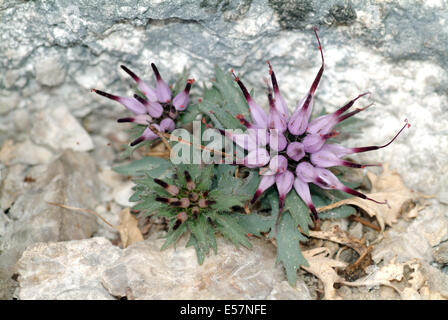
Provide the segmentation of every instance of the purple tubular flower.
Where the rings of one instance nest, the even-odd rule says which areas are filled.
[[[260,182],[255,194],[252,200],[251,201],[252,204],[255,203],[255,202],[263,192],[272,186],[275,182],[275,175],[263,175],[260,180]]]
[[[381,202],[368,197],[365,195],[342,184],[338,179],[332,172],[327,169],[321,168],[315,168],[316,174],[316,179],[315,184],[324,189],[337,189],[361,198],[372,201],[376,203],[383,204],[387,204],[387,201]]]
[[[305,151],[303,143],[295,141],[290,143],[289,144],[286,151],[288,157],[295,161],[298,161],[302,159],[305,155]]]
[[[270,130],[269,142],[270,148],[271,149],[278,152],[283,151],[287,146],[288,142],[286,138],[280,130],[272,129],[274,130]]]
[[[282,210],[284,206],[284,201],[286,197],[286,196],[292,188],[294,180],[294,174],[290,171],[287,170],[282,173],[277,174],[276,177],[276,184],[279,194],[279,204],[280,210]]]
[[[138,115],[139,114],[144,114],[146,113],[146,109],[142,104],[142,103],[134,98],[130,97],[125,97],[113,95],[100,90],[95,89],[91,89],[91,91],[110,99],[118,102],[124,106],[125,108],[134,113]]]
[[[242,91],[247,102],[249,106],[251,117],[253,121],[254,126],[257,128],[267,128],[268,121],[268,117],[263,109],[253,100],[248,91],[244,85],[238,77],[234,74],[232,69],[232,71],[233,75],[237,83]]]
[[[269,61],[267,61],[267,63],[269,67],[269,73],[271,77],[271,80],[275,96],[275,107],[277,110],[285,120],[289,117],[288,107],[283,97],[280,93],[279,87],[276,78],[275,74],[271,65]]]
[[[142,104],[145,106],[147,113],[153,117],[154,118],[159,118],[162,114],[164,110],[163,109],[162,105],[159,104],[161,103],[156,102],[152,102],[148,100],[144,99],[139,96],[135,94],[134,97],[137,100]]]
[[[142,135],[143,136],[141,136],[130,143],[131,146],[134,146],[144,141],[150,141],[155,139],[158,138],[158,135],[153,132],[148,126],[144,131]],[[161,131],[160,128],[160,126],[156,124],[151,124],[159,131]]]
[[[278,110],[275,105],[275,103],[272,96],[272,93],[269,88],[268,98],[270,106],[270,110],[268,118],[268,126],[269,128],[278,130],[282,133],[286,131],[287,127],[286,119]]]
[[[189,103],[189,92],[191,88],[191,86],[194,82],[196,80],[192,79],[188,79],[187,82],[185,89],[181,92],[176,95],[173,100],[173,106],[177,109],[175,110],[181,111],[185,110]]]
[[[151,63],[151,66],[156,77],[156,93],[158,101],[165,103],[169,103],[171,99],[171,90],[170,90],[168,85],[164,82],[157,68],[154,63]]]
[[[185,89],[176,95],[171,103],[171,91],[169,87],[163,80],[156,66],[153,62],[151,66],[154,72],[156,79],[156,89],[152,88],[145,83],[132,71],[127,67],[121,64],[121,68],[136,81],[138,88],[145,96],[134,94],[134,97],[125,97],[113,95],[97,89],[91,89],[91,91],[120,103],[126,108],[135,114],[134,116],[118,119],[119,123],[129,122],[148,126],[140,137],[131,142],[131,147],[145,141],[157,139],[159,136],[150,129],[150,125],[162,132],[170,132],[174,130],[176,126],[173,120],[177,118],[180,112],[185,110],[189,103],[189,92],[192,85],[195,81],[194,79],[188,79]]]
[[[303,134],[306,130],[308,125],[309,118],[311,114],[314,101],[314,94],[320,81],[324,68],[324,58],[322,49],[319,38],[317,34],[317,30],[315,27],[314,31],[319,45],[319,50],[321,54],[321,59],[322,63],[320,68],[307,95],[301,99],[288,124],[288,128],[290,132],[295,135],[299,135]]]
[[[346,111],[360,98],[371,93],[367,92],[362,94],[361,94],[336,111],[336,112],[318,117],[310,122],[307,129],[307,133],[316,134],[326,134],[330,133],[335,125],[340,122],[347,118],[339,118],[340,115]],[[354,112],[358,113],[366,108],[361,108]]]
[[[255,149],[259,147],[265,147],[268,141],[268,137],[265,130],[260,130],[251,128],[247,130],[247,133],[241,133],[241,134],[229,132],[229,131],[220,130],[220,133],[231,139],[233,141],[238,145],[246,150],[250,151]]]
[[[160,123],[160,131],[165,132],[170,132],[174,130],[175,129],[175,125],[174,121],[170,118],[164,118]]]
[[[152,122],[152,117],[147,114],[139,114],[134,117],[130,117],[118,119],[117,122],[122,123],[127,122],[131,122],[144,125],[147,125]]]
[[[317,211],[316,210],[312,201],[308,183],[304,182],[300,177],[296,177],[294,181],[294,188],[297,193],[309,208],[313,215],[316,221],[318,221],[319,220]]]
[[[317,152],[311,154],[310,157],[311,162],[316,166],[322,168],[337,166],[343,166],[355,168],[362,168],[372,166],[381,166],[381,164],[367,164],[363,165],[343,160],[339,158],[333,153],[331,151],[325,150],[322,149]]]
[[[270,159],[270,156],[267,150],[262,148],[258,148],[249,152],[247,156],[243,159],[243,164],[248,167],[251,168],[261,167],[269,163]]]
[[[278,174],[283,173],[287,170],[288,164],[288,159],[285,157],[281,155],[277,155],[273,157],[272,157],[269,163],[269,168],[274,174]]]
[[[146,97],[151,101],[157,101],[156,91],[145,83],[133,72],[130,69],[123,65],[119,66],[127,73],[137,82],[139,90],[143,92]]]
[[[312,111],[312,107],[314,99],[310,94],[309,96],[303,97],[300,101],[294,112],[291,117],[288,123],[288,131],[294,135],[299,135],[303,134],[306,130],[308,125],[308,121]]]
[[[385,145],[354,148],[347,148],[337,144],[328,144],[327,140],[338,134],[334,129],[337,124],[369,107],[358,108],[352,112],[347,112],[357,100],[370,93],[362,93],[334,112],[317,118],[309,122],[314,100],[314,95],[324,70],[324,59],[321,45],[315,28],[316,37],[319,44],[322,65],[311,86],[308,93],[302,98],[293,114],[288,119],[288,112],[286,103],[280,93],[278,83],[270,63],[268,62],[272,85],[275,98],[268,87],[269,116],[256,104],[241,81],[234,75],[235,79],[240,87],[249,105],[253,122],[249,122],[241,115],[236,116],[249,131],[256,127],[260,130],[269,130],[269,139],[264,139],[262,144],[256,142],[248,132],[243,134],[230,136],[236,143],[249,151],[243,162],[245,166],[252,168],[261,167],[260,172],[262,176],[259,186],[252,200],[252,204],[259,198],[261,194],[275,184],[279,194],[279,213],[275,227],[277,228],[286,197],[293,185],[296,192],[309,208],[317,226],[319,222],[318,213],[312,201],[309,184],[312,183],[324,189],[336,189],[361,198],[383,204],[387,203],[369,198],[365,195],[342,184],[334,174],[326,168],[337,166],[344,166],[356,168],[363,168],[369,166],[377,166],[382,164],[358,164],[343,159],[346,155],[380,149],[390,145],[406,127],[410,126],[407,122],[395,136]]]

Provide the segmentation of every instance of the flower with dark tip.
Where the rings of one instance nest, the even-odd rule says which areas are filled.
[[[252,194],[246,190],[248,185],[252,185],[258,178],[256,174],[252,173],[244,179],[235,177],[236,168],[232,166],[220,167],[219,171],[214,165],[168,165],[170,162],[166,160],[168,168],[164,173],[163,178],[156,178],[150,175],[137,179],[133,201],[140,201],[132,209],[140,211],[140,215],[149,215],[153,217],[163,217],[168,227],[166,241],[162,249],[174,243],[186,232],[191,237],[186,246],[193,245],[196,250],[199,263],[201,264],[210,249],[217,251],[215,235],[219,233],[234,243],[238,248],[240,244],[247,247],[251,246],[247,234],[247,230],[238,224],[235,210],[243,210],[246,201],[250,200]]]
[[[197,189],[196,184],[187,170],[186,169],[183,173],[185,180],[185,184],[175,185],[156,178],[152,180],[160,186],[173,197],[169,198],[159,196],[155,197],[155,201],[165,204],[173,208],[178,208],[182,209],[176,217],[176,221],[172,229],[175,230],[183,223],[189,219],[196,219],[200,213],[202,209],[208,209],[217,202],[212,199],[208,199],[208,192]]]
[[[127,67],[123,65],[120,67],[137,82],[137,87],[144,96],[135,94],[131,97],[118,96],[96,89],[91,89],[91,91],[110,99],[118,102],[135,115],[135,116],[118,119],[118,123],[130,122],[147,126],[142,135],[130,143],[132,147],[144,141],[156,140],[159,136],[149,127],[151,126],[160,132],[170,132],[174,130],[176,126],[174,121],[178,117],[179,113],[183,111],[188,107],[189,101],[189,94],[192,84],[196,81],[193,79],[188,79],[184,90],[180,92],[172,99],[172,93],[169,87],[163,79],[154,63],[150,63],[156,78],[156,88],[154,89],[144,82],[132,71]]]
[[[281,94],[277,80],[271,64],[267,61],[273,90],[268,86],[269,115],[264,111],[253,99],[244,85],[232,70],[235,80],[238,84],[248,104],[252,121],[248,121],[241,115],[236,116],[247,129],[246,133],[236,135],[224,134],[249,152],[240,164],[252,168],[260,168],[261,180],[252,201],[253,204],[261,195],[265,191],[275,184],[279,194],[279,213],[277,219],[277,227],[287,194],[293,189],[306,204],[313,215],[315,222],[319,222],[318,214],[311,197],[309,184],[312,183],[324,189],[336,189],[374,202],[386,204],[386,199],[376,200],[346,186],[327,168],[338,166],[343,166],[355,168],[363,168],[369,166],[381,166],[381,164],[358,164],[342,159],[346,155],[384,148],[394,141],[405,128],[410,126],[407,122],[389,143],[381,146],[372,146],[356,148],[347,148],[337,144],[330,144],[327,140],[339,134],[333,129],[337,124],[369,107],[358,108],[353,111],[346,113],[358,99],[369,94],[368,92],[359,95],[331,114],[323,115],[310,121],[310,116],[313,108],[314,96],[324,70],[324,57],[316,27],[314,30],[319,46],[321,57],[321,66],[308,92],[299,102],[293,113],[289,116],[287,104]]]

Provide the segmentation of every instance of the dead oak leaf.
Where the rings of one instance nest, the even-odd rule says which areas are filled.
[[[324,286],[324,299],[330,300],[341,299],[341,298],[337,293],[334,284],[344,281],[337,273],[333,268],[343,268],[348,265],[344,262],[332,259],[327,257],[330,254],[328,248],[320,247],[321,248],[316,248],[302,252],[309,265],[310,266],[301,266],[301,268],[314,275],[320,280],[321,280]]]
[[[421,263],[417,260],[413,260],[403,263],[397,263],[395,259],[392,259],[389,264],[385,265],[380,268],[375,268],[370,274],[363,278],[353,282],[345,282],[340,283],[349,286],[363,286],[372,287],[380,285],[388,286],[396,290],[400,297],[404,300],[429,299],[433,300],[446,299],[441,293],[433,291],[429,288],[427,281],[427,277],[421,270]],[[406,283],[404,288],[400,288],[394,284],[403,281],[405,277],[404,275],[406,266],[412,270]]]
[[[367,248],[364,244],[365,241],[363,239],[359,239],[352,236],[347,232],[340,229],[338,225],[336,225],[326,231],[319,231],[309,230],[309,236],[315,238],[331,241],[340,244],[345,245],[353,249],[360,255],[364,253]]]
[[[371,172],[367,173],[368,177],[372,184],[371,192],[367,196],[377,201],[387,201],[387,204],[381,204],[368,200],[355,197],[353,198],[345,199],[324,207],[318,208],[319,212],[329,210],[344,205],[354,205],[364,210],[368,215],[377,219],[382,232],[386,225],[390,226],[395,223],[400,215],[405,215],[405,218],[414,218],[425,205],[420,203],[420,199],[429,197],[414,191],[406,187],[397,171],[389,169],[388,164],[384,164],[384,171],[378,176]]]
[[[339,274],[346,279],[351,281],[357,279],[362,276],[366,275],[365,269],[372,264],[371,254],[372,246],[366,247],[364,239],[359,239],[352,236],[347,232],[342,230],[337,225],[326,231],[317,231],[309,230],[309,236],[311,237],[325,240],[334,242],[351,248],[356,251],[359,257],[355,262],[349,265],[343,270]],[[338,260],[338,257],[335,258]]]
[[[120,213],[120,224],[114,228],[119,232],[123,248],[125,248],[136,242],[143,241],[143,236],[138,226],[138,219],[130,213],[130,209],[125,207]]]

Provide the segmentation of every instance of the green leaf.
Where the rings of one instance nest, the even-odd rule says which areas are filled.
[[[172,96],[175,97],[179,92],[183,91],[187,83],[187,82],[189,75],[189,71],[185,66],[180,76],[178,76],[176,81],[172,89]]]
[[[145,199],[145,200],[137,204],[133,207],[133,210],[138,210],[143,211],[148,213],[152,213],[152,212],[162,208],[164,205],[160,202],[153,200],[155,199],[150,198],[149,199]]]
[[[214,85],[219,91],[224,99],[225,103],[224,104],[233,115],[239,114],[243,114],[246,119],[250,119],[249,107],[246,100],[239,87],[235,81],[233,77],[229,72],[225,72],[217,66],[215,68],[216,81]]]
[[[289,212],[294,221],[295,227],[300,226],[307,235],[309,230],[308,225],[314,225],[310,217],[309,210],[307,206],[294,190],[291,190],[287,196],[285,200],[284,212]]]
[[[200,114],[200,110],[198,104],[194,104],[190,103],[184,112],[180,113],[180,121],[182,124],[186,124],[190,123],[195,120],[198,114]]]
[[[303,256],[300,249],[299,241],[305,241],[307,240],[298,230],[295,226],[295,223],[288,212],[283,212],[278,227],[276,239],[277,249],[277,261],[282,263],[286,271],[286,275],[289,283],[293,286],[296,284],[297,276],[297,270],[301,264],[307,266],[309,265]]]
[[[162,250],[166,249],[169,246],[173,243],[174,243],[181,237],[184,232],[188,230],[187,225],[186,223],[182,223],[176,230],[172,230],[172,228],[171,227],[167,235],[166,240],[162,246],[161,249]]]
[[[236,117],[236,113],[232,114],[230,110],[224,108],[217,104],[212,103],[206,100],[205,100],[200,104],[198,106],[199,110],[204,114],[210,117],[214,123],[217,128],[222,129],[244,129],[244,127]]]
[[[234,216],[230,216],[219,214],[215,215],[215,220],[217,224],[217,227],[224,236],[224,237],[233,242],[238,249],[240,244],[250,249],[252,246],[247,236],[247,231],[240,225],[239,225]]]
[[[323,207],[344,199],[350,198],[351,196],[339,190],[326,190],[318,188],[317,186],[311,185],[310,190],[312,194],[312,200],[316,207]],[[349,205],[345,205],[337,208],[332,209],[328,211],[318,213],[321,219],[339,219],[347,217],[356,213],[356,209]]]
[[[210,198],[214,199],[217,203],[212,207],[221,210],[225,210],[235,206],[242,206],[244,202],[251,199],[259,182],[259,176],[257,172],[250,172],[247,178],[243,179],[234,177],[235,168],[229,165],[219,165],[217,171],[218,179],[217,186],[209,194]]]
[[[239,214],[235,215],[238,223],[249,233],[255,236],[261,236],[262,231],[264,233],[269,232],[269,231],[274,228],[275,221],[275,217],[271,216],[265,216],[255,213],[249,214]]]
[[[319,212],[319,215],[320,219],[339,219],[348,217],[356,213],[356,209],[353,207],[348,205],[344,205],[324,212]],[[337,201],[333,201],[320,195],[312,195],[312,200],[316,207],[321,207],[326,206]]]
[[[129,163],[113,168],[115,172],[125,175],[134,176],[141,175],[143,171],[152,177],[161,179],[169,177],[173,174],[173,167],[172,163],[168,160],[162,158],[154,157],[145,157],[139,160],[135,160]]]
[[[214,165],[206,165],[204,166],[203,166],[201,171],[201,175],[199,175],[197,182],[197,186],[200,190],[205,191],[210,190],[212,185],[214,172],[215,172],[214,167]]]
[[[224,72],[216,65],[215,72],[216,80],[211,88],[206,88],[204,85],[204,99],[199,105],[199,110],[205,115],[211,118],[217,128],[222,129],[244,129],[244,127],[236,117],[237,114],[242,114],[247,120],[251,121],[249,109],[247,102],[239,87],[234,80],[232,75],[228,72]]]
[[[217,247],[215,238],[213,230],[208,230],[212,228],[207,222],[205,217],[202,215],[196,220],[191,220],[187,221],[189,228],[191,232],[190,238],[186,246],[194,246],[196,250],[198,262],[201,265],[209,251],[210,247],[214,249]]]

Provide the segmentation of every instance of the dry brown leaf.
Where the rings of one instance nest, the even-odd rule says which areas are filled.
[[[364,244],[364,240],[353,237],[347,232],[340,229],[338,225],[336,225],[329,230],[325,231],[317,231],[309,230],[309,236],[315,238],[326,240],[345,245],[353,249],[360,255],[364,253],[367,248]]]
[[[138,227],[138,221],[136,217],[131,214],[129,208],[124,208],[120,213],[120,224],[115,227],[119,232],[123,248],[125,248],[136,242],[143,241],[143,236],[141,232]]]
[[[380,285],[388,286],[396,290],[402,299],[406,300],[425,299],[425,300],[430,299],[432,300],[437,299],[447,299],[439,293],[430,290],[427,284],[427,278],[420,270],[421,265],[417,260],[413,260],[403,263],[397,263],[393,258],[389,264],[375,270],[370,274],[362,279],[352,282],[342,282],[342,284],[349,286],[367,286],[372,287]],[[404,274],[405,266],[408,266],[412,271],[407,282],[408,285],[402,289],[400,289],[392,283],[394,281],[401,282],[404,278]]]
[[[47,202],[47,203],[63,208],[74,211],[84,212],[95,215],[109,226],[119,232],[122,245],[123,248],[125,248],[136,242],[143,241],[144,239],[142,234],[138,226],[138,220],[130,213],[130,209],[128,208],[123,209],[120,213],[120,223],[118,226],[114,226],[93,210],[74,207],[69,206],[62,204],[51,202]]]
[[[384,164],[383,172],[378,176],[370,172],[367,173],[368,177],[372,184],[372,189],[369,197],[378,201],[383,201],[387,200],[387,205],[383,204],[379,204],[372,201],[359,198],[349,198],[318,209],[319,212],[329,210],[344,205],[354,205],[362,209],[372,217],[376,217],[380,225],[382,232],[387,224],[390,226],[397,221],[398,217],[403,214],[407,218],[414,218],[425,205],[418,203],[420,198],[428,197],[407,188],[404,184],[399,174],[394,170],[389,170],[388,164]]]
[[[336,272],[334,268],[338,267],[342,268],[348,265],[344,262],[335,260],[327,257],[329,254],[328,248],[320,247],[321,248],[316,248],[302,252],[309,265],[308,267],[302,266],[301,267],[308,272],[316,276],[323,283],[325,292],[324,295],[324,299],[331,300],[340,299],[342,298],[338,295],[334,286],[335,283],[342,282],[343,280]]]
[[[366,247],[364,244],[365,240],[356,238],[352,236],[347,232],[342,230],[337,225],[326,231],[317,231],[309,230],[309,236],[316,238],[330,241],[350,247],[358,253],[359,257],[357,261],[349,265],[339,274],[345,278],[345,279],[350,281],[355,280],[362,276],[366,274],[365,270],[372,262],[371,255],[371,251],[372,247]],[[339,260],[337,255],[335,260]]]

